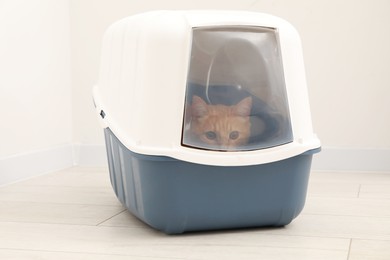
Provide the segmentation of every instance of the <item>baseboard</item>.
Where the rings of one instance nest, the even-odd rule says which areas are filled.
[[[390,172],[390,149],[371,149],[363,148],[365,149],[348,148],[326,147],[319,153],[314,155],[312,167],[313,170],[322,171],[357,171]]]
[[[0,186],[12,183],[47,173],[67,168],[73,166],[73,144],[67,144],[41,150],[0,158]]]
[[[75,144],[73,145],[74,157],[74,163],[75,165],[86,166],[107,166],[108,162],[107,161],[106,149],[104,145],[92,144]]]
[[[68,144],[32,152],[3,158],[0,158],[0,186],[47,173],[71,167],[75,165],[84,166],[107,166],[106,150],[104,145]],[[390,149],[359,149],[345,148],[323,147],[321,152],[314,155],[312,170],[317,171],[363,171],[390,172]]]

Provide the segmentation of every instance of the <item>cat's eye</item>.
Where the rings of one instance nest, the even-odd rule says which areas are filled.
[[[229,138],[233,140],[237,139],[239,136],[239,132],[237,131],[233,131],[229,134]]]
[[[206,137],[210,140],[215,140],[217,136],[215,132],[211,131],[209,131],[205,133]]]

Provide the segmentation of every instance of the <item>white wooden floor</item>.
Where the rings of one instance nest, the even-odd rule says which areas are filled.
[[[118,202],[109,183],[107,169],[76,167],[14,184],[0,187],[0,259],[92,259],[96,260],[107,259],[113,260],[132,259],[271,259],[349,260],[390,260],[390,173],[326,172],[315,172],[311,174],[307,201],[304,211],[289,225],[284,228],[270,229],[254,229],[193,233],[171,236],[153,230],[130,215]]]

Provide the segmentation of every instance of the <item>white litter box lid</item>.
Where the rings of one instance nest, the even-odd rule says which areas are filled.
[[[108,126],[118,139],[131,151],[146,155],[167,156],[194,163],[225,166],[237,166],[262,164],[286,159],[320,147],[320,141],[313,132],[299,35],[290,24],[280,18],[260,13],[237,11],[154,11],[129,17],[115,23],[107,31],[103,39],[101,66],[99,81],[94,88],[93,95],[96,111],[104,128]]]

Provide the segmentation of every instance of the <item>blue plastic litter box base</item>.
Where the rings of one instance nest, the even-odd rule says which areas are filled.
[[[114,190],[119,200],[130,212],[149,225],[168,234],[174,234],[192,231],[273,226],[283,226],[288,224],[303,210],[306,196],[312,156],[318,149],[287,159],[276,162],[261,165],[229,167],[201,165],[166,157],[136,154],[125,147],[108,128],[105,128],[105,136],[111,183]]]

